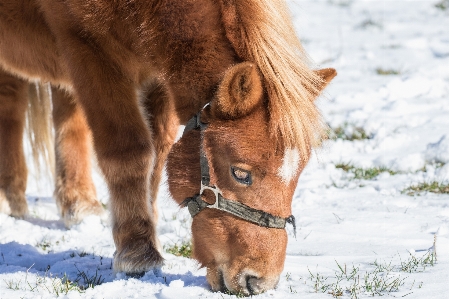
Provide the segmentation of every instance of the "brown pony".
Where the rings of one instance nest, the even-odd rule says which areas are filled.
[[[284,224],[291,221],[291,201],[298,177],[309,159],[312,147],[319,144],[325,127],[313,101],[336,73],[332,68],[314,72],[308,67],[306,57],[295,34],[284,2],[267,0],[130,0],[126,1],[90,0],[0,0],[0,112],[0,211],[22,218],[28,211],[24,194],[27,174],[22,147],[22,136],[28,97],[36,93],[36,85],[27,82],[50,82],[56,142],[56,202],[67,226],[77,223],[89,214],[103,214],[90,175],[89,153],[91,134],[95,152],[109,188],[114,242],[116,246],[114,270],[140,274],[162,263],[155,231],[157,217],[156,198],[162,170],[167,159],[170,191],[177,202],[187,206],[194,217],[192,227],[194,256],[207,270],[207,278],[213,290],[226,290],[247,295],[260,293],[275,286],[284,265],[287,240]],[[173,146],[179,124],[187,124],[185,135]],[[33,137],[37,141],[44,130],[38,129]]]

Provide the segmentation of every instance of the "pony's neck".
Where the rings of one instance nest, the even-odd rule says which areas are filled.
[[[175,101],[175,104],[181,123],[185,123],[191,116],[199,111],[213,97],[216,87],[223,77],[224,71],[237,62],[238,58],[235,52],[226,36],[222,21],[220,7],[216,2],[211,0],[191,1],[176,1],[162,0],[160,6],[155,15],[158,31],[157,37],[159,46],[157,50],[161,60],[165,61],[163,68],[166,75],[164,79]]]

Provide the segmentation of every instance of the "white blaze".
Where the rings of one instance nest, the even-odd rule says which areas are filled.
[[[284,183],[288,184],[294,178],[298,171],[300,164],[300,155],[298,150],[296,149],[291,149],[287,148],[284,154],[282,166],[278,169],[278,174]]]

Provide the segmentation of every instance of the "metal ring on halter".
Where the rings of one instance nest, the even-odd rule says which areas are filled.
[[[203,195],[204,190],[209,190],[213,192],[215,196],[215,200],[214,204],[210,204],[206,207],[208,208],[211,208],[220,209],[219,206],[219,195],[222,195],[221,191],[218,188],[210,186],[207,186],[203,184],[201,184],[200,196],[201,195]]]

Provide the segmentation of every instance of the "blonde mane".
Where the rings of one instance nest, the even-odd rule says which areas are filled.
[[[245,60],[255,62],[262,73],[269,101],[270,131],[280,144],[287,148],[296,148],[300,150],[302,160],[308,160],[311,147],[320,145],[326,127],[319,112],[313,101],[320,92],[316,89],[322,84],[322,79],[308,66],[309,61],[295,32],[286,3],[282,0],[221,0],[222,20],[225,27],[227,37],[240,57]]]

